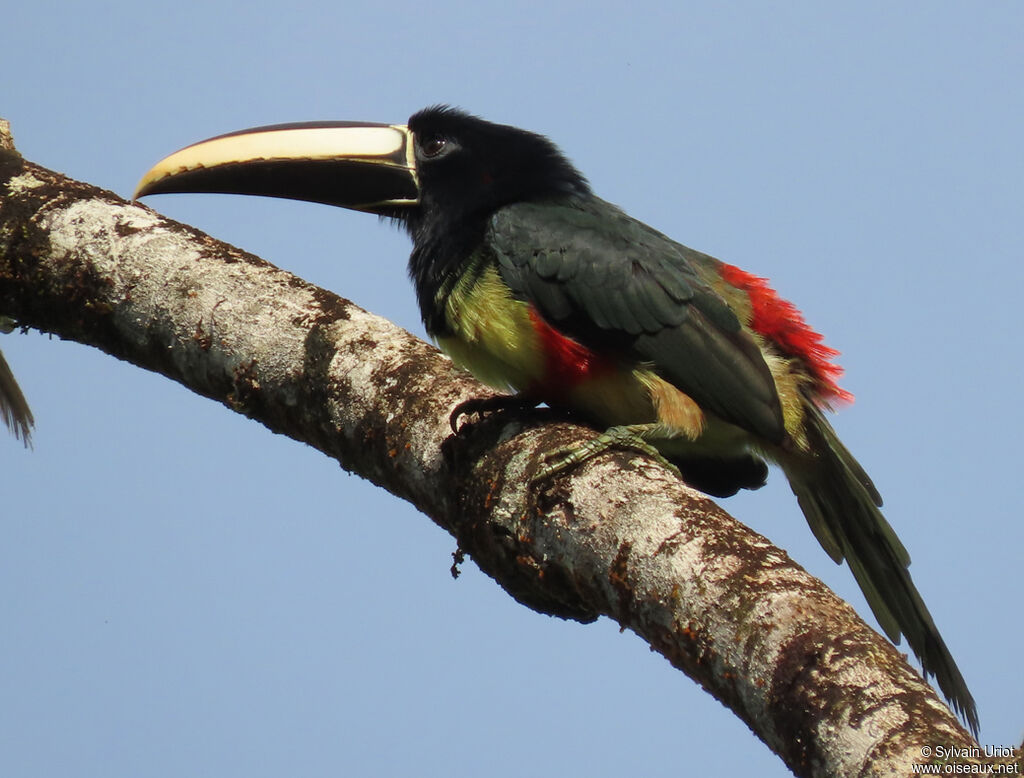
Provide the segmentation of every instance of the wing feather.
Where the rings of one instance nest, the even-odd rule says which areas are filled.
[[[707,411],[773,442],[780,442],[785,435],[780,405],[772,375],[757,346],[728,305],[705,283],[697,269],[700,262],[705,271],[715,260],[684,247],[597,198],[569,203],[520,203],[501,209],[491,218],[487,243],[494,252],[502,278],[517,296],[532,303],[542,316],[551,324],[593,349],[615,349],[626,359],[649,364]]]

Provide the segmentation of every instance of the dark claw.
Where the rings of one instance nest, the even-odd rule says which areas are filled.
[[[481,417],[497,412],[508,411],[520,411],[533,409],[538,405],[538,401],[526,398],[520,395],[496,395],[491,397],[481,398],[473,398],[460,403],[452,412],[449,419],[450,426],[454,434],[459,434],[460,428],[459,421],[461,417],[474,415]]]

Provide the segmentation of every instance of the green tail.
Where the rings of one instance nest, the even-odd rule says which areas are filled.
[[[808,403],[805,427],[810,448],[817,456],[796,458],[786,469],[791,486],[813,532],[830,557],[839,564],[846,559],[876,618],[887,636],[898,645],[902,633],[921,663],[925,676],[934,675],[943,693],[977,738],[979,725],[975,702],[908,571],[910,556],[879,509],[883,502],[871,481],[817,408]]]
[[[31,432],[34,421],[31,412],[22,392],[2,353],[0,353],[0,418],[16,437],[22,440],[27,448],[31,446]]]

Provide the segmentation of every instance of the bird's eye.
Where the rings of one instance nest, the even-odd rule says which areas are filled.
[[[421,141],[420,146],[423,155],[428,158],[432,158],[441,154],[448,144],[447,138],[439,135],[433,135],[425,138]]]

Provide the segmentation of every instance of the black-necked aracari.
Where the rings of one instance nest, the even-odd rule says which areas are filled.
[[[34,423],[33,415],[23,394],[4,356],[0,352],[0,417],[16,439],[21,439],[26,447],[31,447],[31,434]],[[3,317],[0,317],[0,331],[5,329]]]
[[[394,218],[408,231],[413,243],[409,266],[426,330],[446,353],[487,383],[554,406],[573,408],[610,429],[585,455],[616,441],[654,446],[694,486],[719,496],[762,485],[766,476],[765,457],[782,467],[816,538],[835,562],[846,559],[882,629],[896,643],[904,634],[923,666],[975,733],[979,724],[973,698],[908,572],[909,555],[882,514],[879,492],[822,415],[831,405],[853,399],[837,385],[836,352],[761,278],[685,247],[594,195],[586,180],[548,138],[513,127],[491,123],[446,106],[416,112],[407,125],[325,122],[260,127],[199,142],[165,158],[143,177],[135,196],[176,192],[218,192],[266,195],[332,204]],[[575,463],[583,457],[567,453],[562,460]]]

